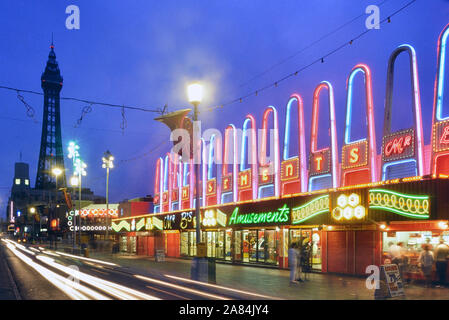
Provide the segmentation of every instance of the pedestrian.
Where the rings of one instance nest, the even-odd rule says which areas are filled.
[[[446,272],[448,264],[449,254],[449,246],[444,243],[444,239],[441,237],[439,241],[439,245],[436,246],[435,251],[436,271],[438,275],[438,283],[437,287],[442,287],[446,285]]]
[[[398,268],[399,266],[400,275],[403,282],[405,284],[409,280],[408,278],[406,282],[405,276],[408,271],[408,262],[407,249],[404,248],[404,243],[399,241],[398,246],[400,249],[400,258]]]
[[[418,259],[419,265],[423,274],[425,279],[425,283],[426,287],[430,287],[431,283],[432,269],[434,262],[435,261],[433,253],[430,249],[431,247],[428,245],[424,245],[423,248],[424,249],[420,254]]]
[[[296,280],[297,266],[297,253],[296,249],[297,245],[294,241],[293,244],[292,242],[288,251],[288,263],[290,270],[290,284],[296,284],[299,282]]]
[[[400,246],[391,242],[389,244],[389,254],[391,258],[391,263],[397,265],[400,273],[401,278],[402,280],[402,269],[401,271],[402,266],[401,251],[402,250]]]
[[[296,246],[297,262],[296,266],[297,270],[296,275],[296,280],[299,282],[303,282],[302,278],[301,277],[301,273],[303,272],[302,267],[302,251],[301,240]]]
[[[303,244],[301,252],[301,257],[302,271],[304,274],[304,279],[308,281],[307,276],[308,274],[311,270],[311,259],[310,261],[311,255],[311,244],[309,239],[306,239]]]

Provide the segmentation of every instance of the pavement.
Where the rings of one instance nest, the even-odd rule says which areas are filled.
[[[12,274],[9,265],[8,265],[6,257],[3,246],[0,246],[0,300],[17,300],[21,298],[18,292],[16,284],[14,282]]]
[[[374,300],[374,291],[366,288],[365,278],[328,274],[314,273],[308,274],[308,281],[294,285],[289,285],[289,271],[286,270],[217,263],[216,268],[216,284],[218,285],[265,295],[278,299],[289,300]],[[159,275],[167,274],[186,278],[190,278],[191,259],[180,259],[166,258],[164,262],[155,262],[154,258],[132,255],[125,255],[91,252],[90,257],[117,263],[130,273]],[[449,300],[449,288],[426,288],[418,282],[405,287],[405,297],[394,299],[407,300]]]

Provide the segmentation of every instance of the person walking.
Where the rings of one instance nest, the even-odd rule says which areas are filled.
[[[298,281],[296,280],[297,274],[297,260],[298,256],[296,248],[297,248],[297,245],[294,241],[293,244],[292,242],[288,251],[288,263],[290,270],[290,285],[294,284],[298,284]]]
[[[425,283],[426,287],[430,287],[431,283],[432,269],[434,262],[435,261],[433,253],[430,249],[431,247],[427,245],[424,245],[423,248],[424,249],[420,254],[418,259],[419,265],[423,274],[425,279]]]
[[[435,251],[436,271],[438,275],[438,283],[437,287],[442,287],[446,285],[446,272],[448,264],[449,254],[449,246],[444,243],[444,239],[441,237],[439,241],[439,245],[436,246]]]

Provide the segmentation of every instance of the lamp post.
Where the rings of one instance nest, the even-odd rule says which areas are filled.
[[[75,248],[76,244],[76,224],[77,226],[76,219],[76,210],[74,211],[73,220],[73,249]],[[78,187],[78,177],[74,176],[72,176],[70,180],[70,183],[73,188],[74,189],[77,185]]]
[[[101,167],[106,169],[106,240],[108,240],[109,236],[109,231],[108,233],[109,225],[109,203],[108,199],[109,179],[109,170],[113,168],[114,167],[113,162],[114,158],[108,149],[104,154],[104,155],[102,159],[103,163]]]
[[[76,186],[74,177],[78,176],[77,177],[78,181],[77,182],[79,195],[78,196],[78,201],[79,223],[79,244],[81,247],[81,204],[82,176],[86,176],[85,168],[88,166],[81,160],[78,150],[79,150],[79,146],[75,143],[71,141],[68,148],[69,152],[68,158],[73,159],[74,171],[74,176],[71,181],[72,182],[72,186]],[[74,218],[76,221],[76,213]],[[75,232],[76,234],[76,229]]]
[[[203,86],[199,83],[191,83],[187,88],[188,99],[190,103],[194,106],[194,113],[193,118],[194,124],[198,119],[198,105],[202,102],[203,96]],[[195,196],[196,202],[195,210],[196,224],[196,235],[197,251],[198,249],[198,243],[201,243],[200,236],[200,198],[199,181],[199,177],[200,167],[198,162],[195,158],[196,155],[194,153],[194,162],[195,176],[196,186],[195,184],[196,192],[196,198]],[[193,145],[198,147],[198,141],[193,140]],[[194,133],[192,139],[196,136]],[[193,149],[195,150],[195,146]]]

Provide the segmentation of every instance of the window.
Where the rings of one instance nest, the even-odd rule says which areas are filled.
[[[16,185],[20,185],[21,181],[20,179],[15,179],[15,183]]]
[[[27,179],[25,179],[25,185],[29,186],[27,185],[29,185],[29,180]]]

